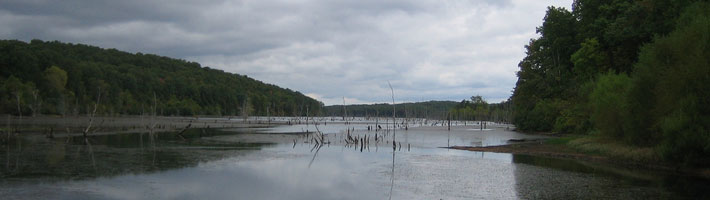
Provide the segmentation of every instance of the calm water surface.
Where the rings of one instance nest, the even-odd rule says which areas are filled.
[[[506,144],[509,139],[535,138],[539,137],[508,131],[506,125],[489,125],[482,131],[478,125],[453,126],[451,132],[441,126],[413,126],[406,130],[396,129],[398,148],[393,151],[391,131],[367,131],[374,123],[359,122],[347,124],[331,122],[318,126],[330,143],[321,146],[303,132],[315,131],[314,125],[297,125],[255,129],[193,129],[185,133],[185,139],[178,138],[175,133],[160,133],[152,141],[147,134],[125,134],[94,136],[90,139],[91,145],[84,145],[82,137],[48,139],[38,136],[12,139],[2,146],[0,193],[3,199],[390,199],[601,199],[699,199],[708,198],[709,185],[707,181],[654,172],[622,169],[573,161],[519,155],[451,150],[439,147],[459,145],[482,146]],[[370,137],[369,145],[354,145],[345,143],[348,133],[352,137]],[[375,133],[380,139],[374,142]]]

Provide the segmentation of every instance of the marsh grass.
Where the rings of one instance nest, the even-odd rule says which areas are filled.
[[[576,136],[569,136],[552,138],[545,140],[546,145],[547,144],[556,145],[563,145],[567,144],[572,140],[580,138],[582,136],[578,136],[574,135]]]
[[[620,141],[598,136],[588,136],[584,137],[578,136],[557,138],[547,142],[553,144],[565,144],[569,147],[583,153],[594,154],[603,156],[607,156],[615,160],[624,161],[629,161],[645,163],[656,163],[661,161],[660,155],[656,149],[648,147],[639,147],[622,144]]]

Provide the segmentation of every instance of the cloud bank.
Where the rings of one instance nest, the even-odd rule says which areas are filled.
[[[100,0],[91,1],[5,0],[0,5],[0,38],[25,40],[38,39],[88,44],[134,52],[151,53],[194,61],[209,67],[246,75],[265,82],[296,90],[322,101],[327,105],[342,103],[344,96],[347,104],[391,102],[388,81],[393,85],[396,102],[407,102],[433,100],[450,100],[459,101],[474,95],[481,95],[492,103],[509,98],[516,81],[517,63],[524,57],[524,45],[532,38],[537,37],[535,27],[541,25],[547,6],[570,7],[571,1],[488,0],[452,1],[406,0],[383,1],[377,0],[339,1],[293,0],[283,1],[249,0],[236,1],[218,0],[199,1],[181,0],[126,0],[122,1]]]

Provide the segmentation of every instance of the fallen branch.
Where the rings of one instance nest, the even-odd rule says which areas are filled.
[[[191,124],[189,124],[179,132],[177,134],[181,139],[186,140],[186,139],[183,134],[185,131],[191,127],[192,122],[189,123]]]

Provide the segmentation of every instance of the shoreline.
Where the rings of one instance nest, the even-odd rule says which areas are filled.
[[[573,150],[557,145],[551,145],[540,142],[526,142],[522,143],[517,143],[501,145],[477,147],[469,146],[452,146],[447,148],[453,149],[482,152],[506,153],[546,157],[585,160],[603,162],[609,161],[608,157],[587,154],[571,151]]]
[[[139,132],[148,132],[154,123],[153,132],[170,132],[179,131],[188,128],[264,128],[279,125],[287,124],[287,122],[277,121],[269,121],[261,118],[255,117],[244,120],[238,118],[186,117],[158,116],[154,117],[140,116],[97,116],[92,119],[94,121],[89,132],[93,135],[100,135]],[[65,137],[82,135],[89,123],[91,117],[85,116],[46,116],[24,117],[21,119],[15,116],[9,116],[0,118],[0,132],[4,133],[9,132],[30,135],[48,135],[51,133],[52,137]]]
[[[445,148],[470,151],[483,152],[506,153],[524,155],[537,156],[558,159],[563,159],[610,165],[614,167],[629,169],[640,169],[657,171],[661,171],[677,175],[697,177],[705,179],[710,179],[710,168],[696,168],[683,166],[679,164],[675,165],[667,163],[662,163],[642,162],[615,158],[609,155],[594,154],[582,152],[575,149],[564,144],[550,144],[543,141],[525,142],[502,145],[481,147],[465,146],[461,146],[441,147]]]

